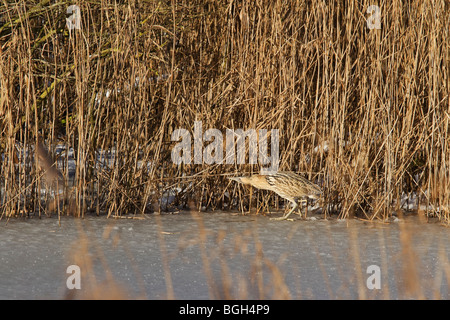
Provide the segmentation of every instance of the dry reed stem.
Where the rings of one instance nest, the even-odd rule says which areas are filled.
[[[317,2],[279,1],[255,5],[251,2],[231,3],[224,1],[159,2],[99,3],[80,1],[81,29],[68,30],[66,26],[66,3],[35,2],[23,0],[13,3],[2,3],[0,37],[0,154],[1,216],[14,216],[42,210],[39,180],[33,159],[33,142],[38,134],[51,154],[58,143],[74,150],[76,215],[82,217],[89,210],[115,215],[147,213],[153,205],[161,206],[160,196],[176,187],[180,189],[172,206],[187,207],[189,198],[195,200],[195,208],[225,209],[231,207],[250,212],[255,198],[258,213],[263,205],[279,206],[279,198],[270,195],[263,200],[228,184],[221,174],[235,172],[252,174],[259,171],[259,165],[227,165],[187,164],[176,167],[171,160],[171,151],[175,143],[169,139],[174,129],[185,128],[192,133],[194,121],[202,121],[204,129],[280,129],[280,169],[304,173],[307,178],[316,180],[324,188],[327,204],[323,215],[337,214],[342,218],[357,216],[372,220],[384,220],[403,208],[398,204],[404,194],[417,195],[417,201],[433,209],[419,213],[448,223],[450,206],[449,99],[448,71],[450,58],[447,46],[449,35],[446,26],[450,11],[447,3],[430,1],[396,2],[381,5],[381,30],[368,30],[366,12],[369,2],[350,2],[344,7],[339,1]],[[99,164],[98,159],[101,152],[114,152],[111,162]],[[61,171],[68,177],[69,159],[66,154]]]

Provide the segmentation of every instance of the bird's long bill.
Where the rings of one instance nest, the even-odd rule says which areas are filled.
[[[237,182],[242,183],[241,178],[242,177],[228,177],[229,180],[232,180]]]

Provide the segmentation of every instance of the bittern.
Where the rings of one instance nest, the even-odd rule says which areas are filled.
[[[240,183],[250,185],[259,189],[268,190],[273,191],[283,198],[288,200],[293,204],[293,208],[286,214],[282,217],[278,218],[271,218],[271,220],[286,220],[299,205],[297,201],[300,198],[309,197],[307,198],[317,199],[321,197],[322,191],[319,186],[300,176],[292,172],[278,172],[274,174],[260,175],[253,175],[249,177],[234,177],[228,178]],[[301,214],[301,209],[299,207],[300,212]]]

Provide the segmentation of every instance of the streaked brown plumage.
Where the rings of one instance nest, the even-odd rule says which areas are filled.
[[[278,172],[274,174],[262,175],[253,175],[249,177],[233,177],[228,179],[245,184],[251,185],[259,189],[269,190],[273,191],[283,198],[288,200],[293,203],[293,208],[281,218],[271,218],[274,220],[286,220],[290,215],[298,206],[297,199],[307,197],[317,199],[321,197],[322,191],[319,186],[318,186],[306,179],[292,172]]]

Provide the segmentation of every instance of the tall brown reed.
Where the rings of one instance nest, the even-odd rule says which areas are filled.
[[[19,0],[14,2],[3,1],[0,6],[0,152],[1,216],[10,217],[42,209],[41,182],[33,155],[40,135],[65,175],[65,213],[69,208],[79,217],[89,210],[114,215],[142,213],[165,206],[160,197],[171,190],[178,190],[173,205],[186,206],[192,198],[197,208],[228,209],[241,190],[219,178],[226,172],[258,172],[259,165],[173,165],[170,155],[174,143],[170,139],[173,130],[184,127],[192,133],[194,121],[201,120],[204,128],[280,129],[280,169],[301,172],[324,186],[327,203],[325,213],[337,213],[344,218],[357,214],[367,219],[385,219],[401,207],[401,196],[416,194],[418,201],[426,205],[425,216],[432,214],[449,223],[450,180],[449,123],[449,4],[443,1],[397,1],[377,3],[381,10],[381,29],[369,29],[367,24],[369,1],[197,1],[78,1],[81,28],[69,30],[66,23],[67,2]],[[75,178],[69,180],[69,148],[73,148],[76,165]],[[66,152],[55,154],[56,144],[64,144]]]

